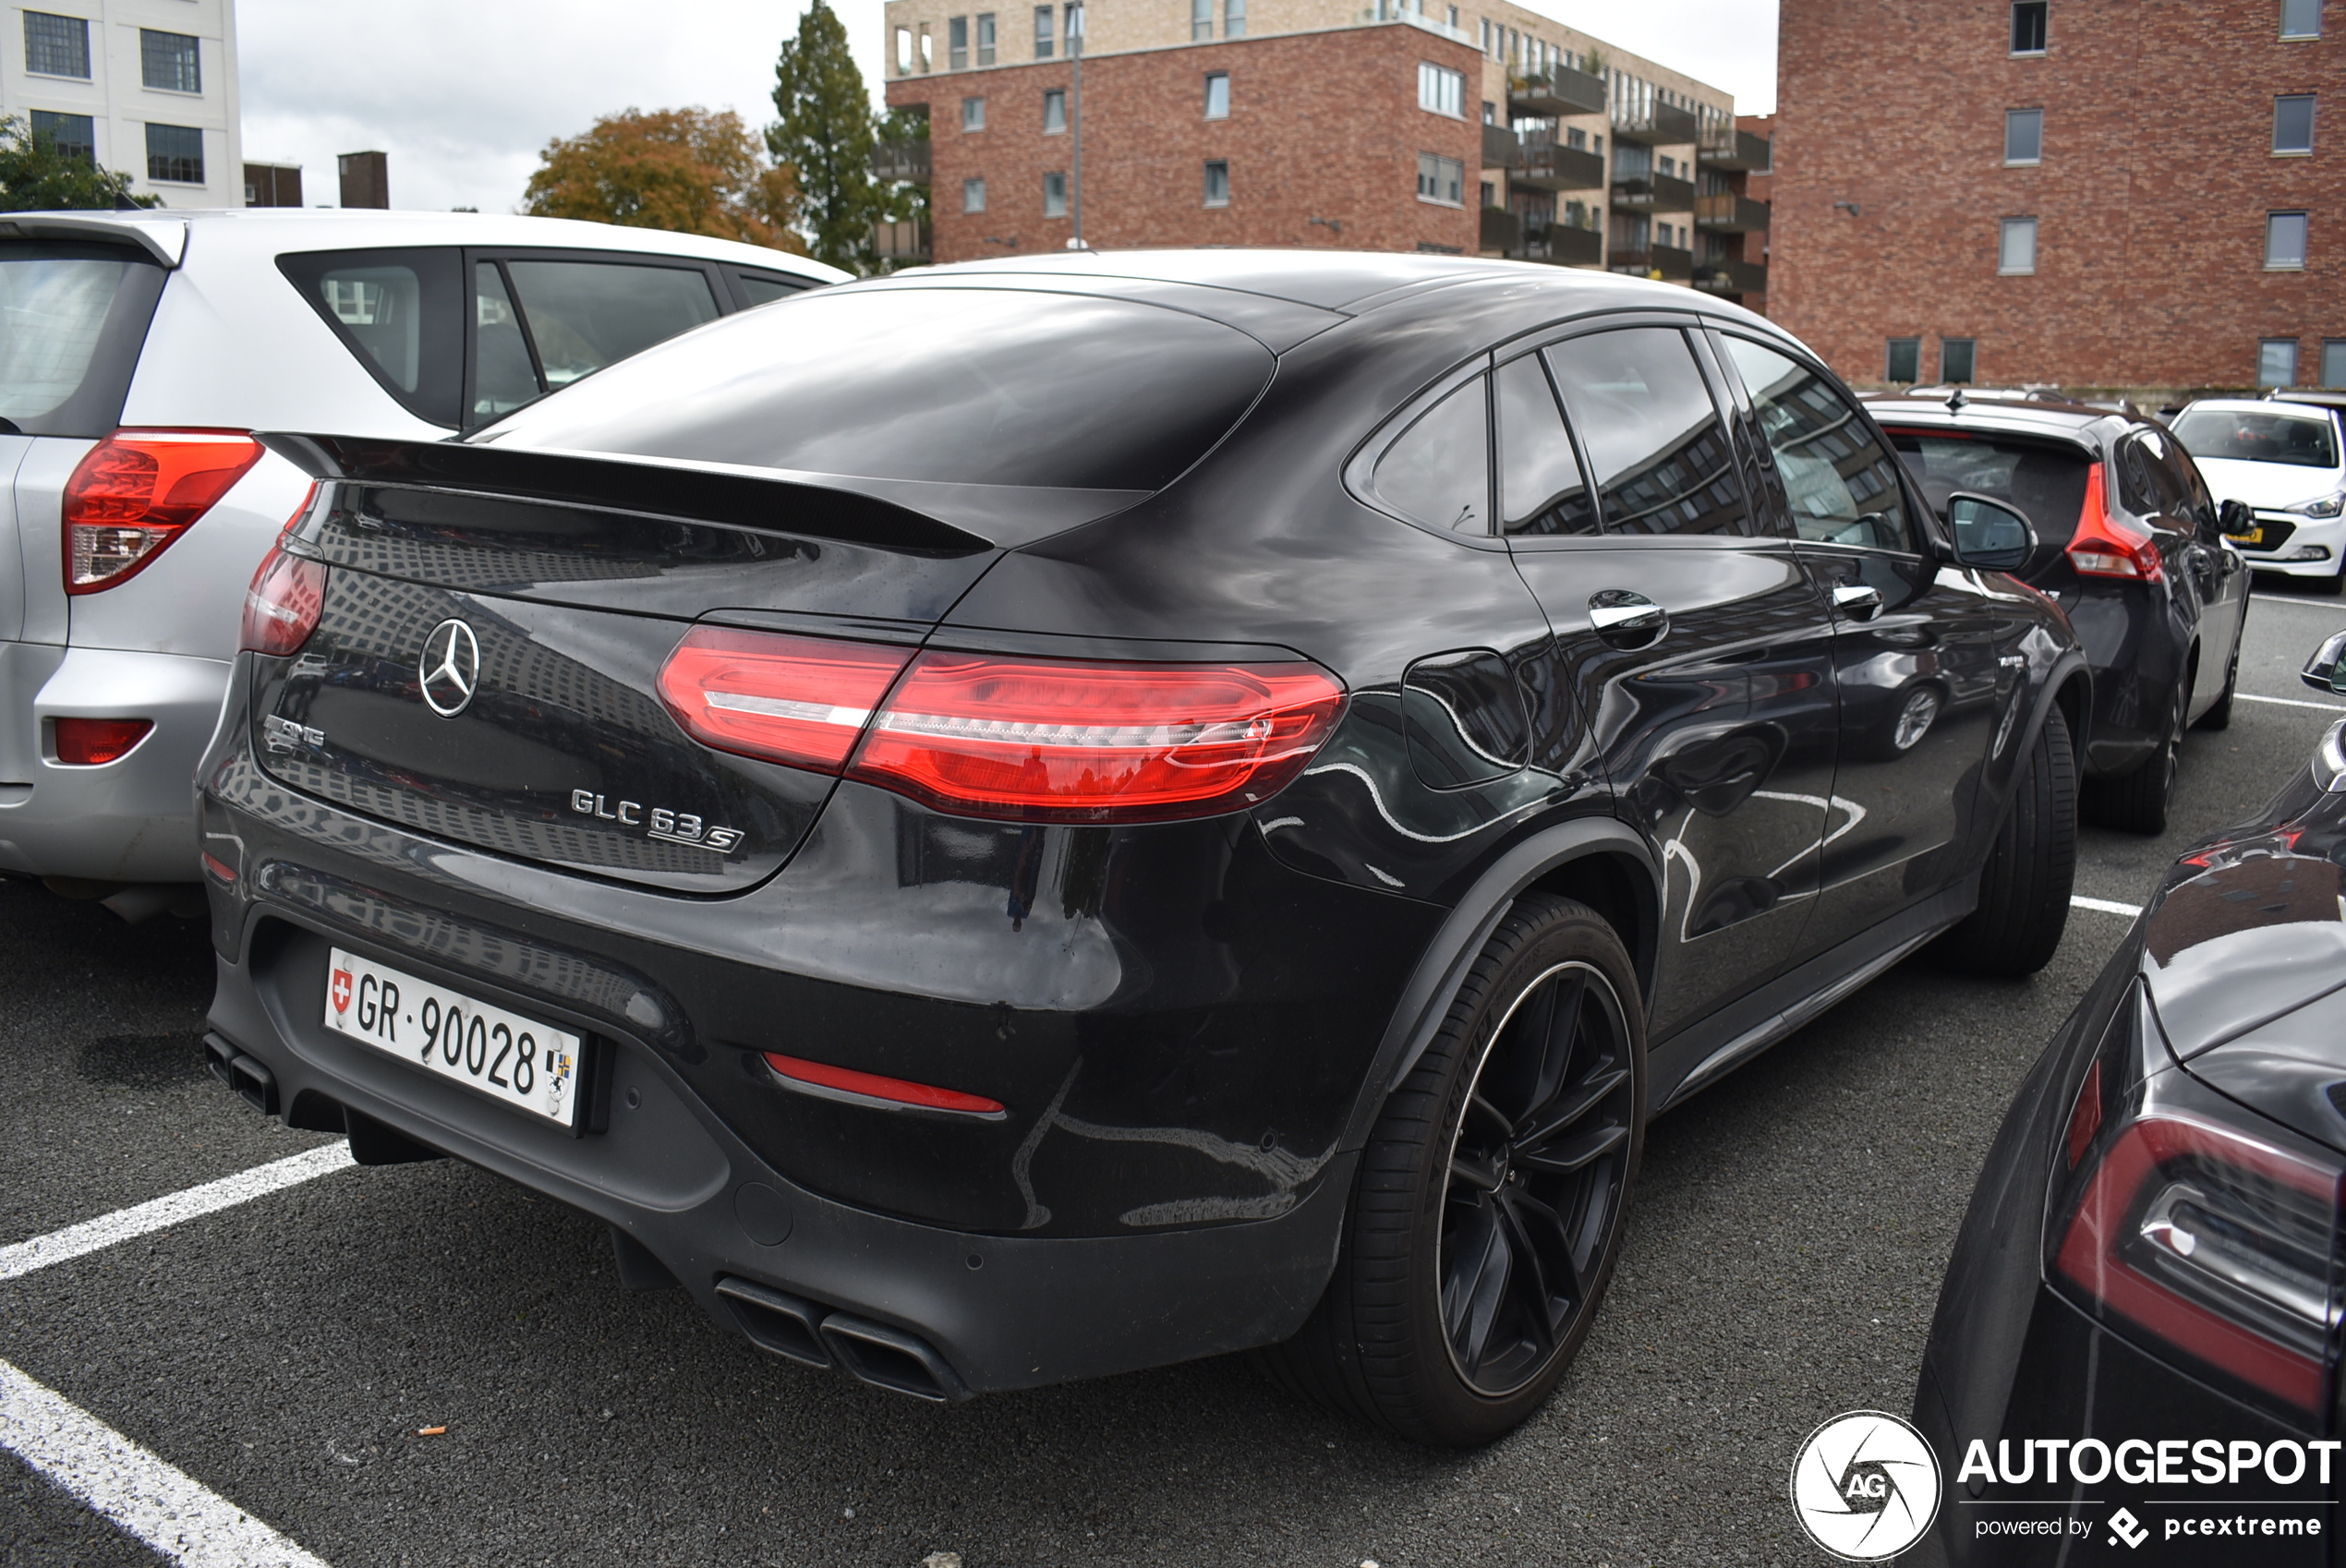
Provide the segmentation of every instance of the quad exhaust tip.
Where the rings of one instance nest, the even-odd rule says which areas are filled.
[[[838,1366],[863,1382],[932,1403],[956,1403],[971,1398],[971,1391],[934,1348],[917,1336],[744,1280],[726,1276],[715,1287],[745,1334],[763,1350],[817,1369]]]

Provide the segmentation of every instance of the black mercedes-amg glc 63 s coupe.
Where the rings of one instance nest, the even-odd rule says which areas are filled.
[[[2043,964],[2065,923],[2084,666],[2061,610],[2004,573],[2030,546],[2026,523],[1990,499],[1955,495],[1933,516],[1872,421],[1798,344],[1761,320],[1685,291],[1603,275],[1444,258],[1226,251],[1023,259],[837,286],[687,333],[451,444],[269,435],[318,485],[254,585],[232,700],[199,781],[221,970],[210,1048],[224,1077],[298,1127],[346,1131],[361,1163],[453,1154],[608,1221],[631,1283],[677,1283],[768,1351],[938,1400],[1264,1346],[1295,1386],[1424,1441],[1485,1441],[1537,1408],[1584,1337],[1616,1257],[1647,1123],[1923,944],[2002,973]]]

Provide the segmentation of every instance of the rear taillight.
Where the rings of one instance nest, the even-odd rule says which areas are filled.
[[[697,628],[682,642],[659,675],[660,695],[689,733],[713,747],[880,785],[956,814],[1028,821],[1140,822],[1202,816],[1246,808],[1267,798],[1295,778],[1332,730],[1345,694],[1335,679],[1311,664],[1209,664],[1110,663],[908,649],[881,645],[720,628]]]
[[[260,444],[243,432],[199,430],[119,430],[87,452],[67,481],[62,501],[67,592],[79,595],[112,588],[133,576],[215,503],[262,455]]]
[[[280,541],[262,561],[245,597],[240,644],[243,649],[277,657],[288,656],[298,650],[317,628],[321,613],[328,573],[327,565],[312,558],[287,553]]]
[[[2073,569],[2082,575],[2157,583],[2164,573],[2158,543],[2148,533],[2109,509],[2104,463],[2089,466],[2086,493],[2076,530],[2065,550]]]
[[[776,1074],[801,1086],[811,1086],[865,1099],[927,1109],[951,1111],[995,1119],[1001,1117],[1005,1109],[1001,1102],[971,1093],[885,1076],[867,1073],[775,1053],[764,1053],[765,1060]]]
[[[143,718],[59,718],[53,720],[53,746],[57,762],[67,766],[94,766],[115,762],[131,752],[153,729],[152,721]]]

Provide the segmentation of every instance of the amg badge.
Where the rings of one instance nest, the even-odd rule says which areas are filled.
[[[725,853],[739,844],[744,836],[741,829],[706,825],[700,816],[623,800],[613,805],[605,796],[581,790],[571,792],[573,812],[626,826],[640,827],[648,837],[659,840]]]

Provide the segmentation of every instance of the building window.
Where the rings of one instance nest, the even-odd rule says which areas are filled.
[[[2274,211],[2268,213],[2264,263],[2267,270],[2303,270],[2306,263],[2308,231],[2308,214],[2304,211]]]
[[[2321,384],[2327,388],[2346,388],[2346,339],[2324,339],[2321,349],[2320,374]]]
[[[2257,386],[2262,387],[2291,387],[2296,384],[2299,344],[2295,339],[2276,338],[2261,340],[2258,346]]]
[[[1035,6],[1034,38],[1034,59],[1040,60],[1053,58],[1055,44],[1055,8],[1050,6]]]
[[[997,38],[996,16],[992,13],[981,13],[976,16],[976,63],[981,68],[996,65]]]
[[[1081,53],[1081,43],[1084,31],[1082,5],[1079,1],[1063,6],[1062,53],[1070,58]]]
[[[2277,96],[2274,101],[2272,151],[2277,155],[2309,155],[2314,150],[2315,95],[2310,94]]]
[[[2011,12],[2011,53],[2015,55],[2044,54],[2047,47],[2048,6],[2045,0],[2015,0]]]
[[[1913,385],[1920,380],[1919,371],[1920,339],[1916,337],[1887,339],[1884,380],[1892,384]]]
[[[89,23],[87,19],[26,10],[23,17],[28,72],[90,80]]]
[[[925,23],[919,26],[917,43],[917,68],[923,75],[933,71],[933,37],[928,25]]]
[[[2038,231],[2038,220],[2033,217],[2013,217],[2001,220],[1999,273],[2006,275],[2027,275],[2036,272]]]
[[[1062,172],[1049,172],[1043,175],[1044,215],[1047,218],[1066,217],[1068,210],[1068,187],[1067,175]]]
[[[1204,117],[1209,120],[1227,119],[1230,112],[1229,79],[1227,73],[1208,73],[1205,78]]]
[[[1976,340],[1969,338],[1941,338],[1941,380],[1949,383],[1970,383],[1976,380]]]
[[[150,123],[146,127],[148,177],[151,181],[202,185],[205,181],[203,140],[201,129]]]
[[[1417,194],[1421,200],[1446,205],[1463,207],[1463,164],[1461,161],[1430,153],[1421,153],[1418,160],[1418,176]]]
[[[1247,32],[1247,0],[1225,0],[1225,36],[1233,39],[1245,37]]]
[[[956,16],[948,21],[948,42],[949,68],[958,70],[968,68],[969,39],[968,18]]]
[[[894,35],[894,60],[896,75],[902,76],[910,74],[912,68],[913,50],[913,34],[908,27],[897,27]]]
[[[1063,90],[1048,90],[1043,94],[1043,132],[1047,135],[1066,133],[1067,128],[1067,92]]]
[[[1421,110],[1464,119],[1464,79],[1462,72],[1421,61],[1418,68],[1418,100]]]
[[[2043,111],[2039,109],[2013,109],[2006,112],[2003,162],[2008,165],[2034,165],[2041,163],[2043,139]]]
[[[1229,172],[1227,161],[1207,161],[1203,166],[1203,205],[1210,208],[1227,207],[1229,203]]]
[[[982,132],[986,127],[986,99],[981,96],[962,98],[961,127],[963,132]]]
[[[982,177],[973,177],[962,180],[962,211],[965,214],[985,212],[986,208],[986,180]]]
[[[1191,41],[1210,40],[1214,36],[1213,0],[1191,0]]]
[[[2284,39],[2313,39],[2321,36],[2322,0],[2280,0],[2280,36]]]
[[[34,109],[30,112],[30,130],[36,139],[46,138],[59,155],[95,164],[94,117]]]

